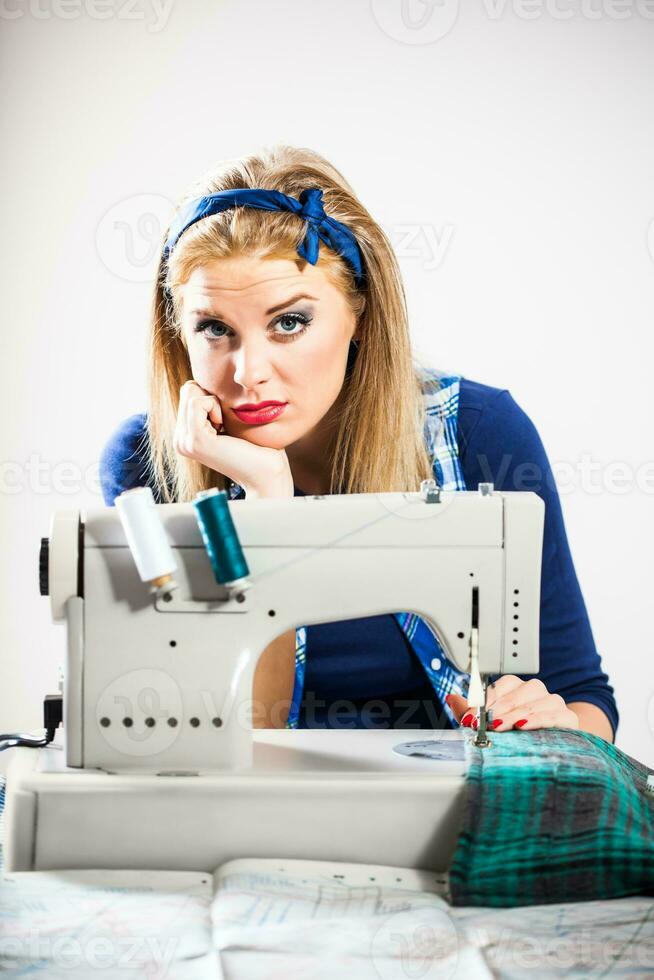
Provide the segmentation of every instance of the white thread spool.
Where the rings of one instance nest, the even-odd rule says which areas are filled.
[[[158,514],[150,487],[141,487],[126,491],[116,497],[115,503],[127,541],[134,559],[140,578],[151,585],[151,591],[157,593],[168,592],[178,586],[171,576],[177,567],[173,552]]]

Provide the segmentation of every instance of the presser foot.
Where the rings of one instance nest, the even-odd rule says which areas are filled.
[[[475,737],[473,739],[473,743],[476,747],[483,748],[491,747],[492,742],[488,736],[489,713],[483,704],[479,710],[479,719],[478,726]]]

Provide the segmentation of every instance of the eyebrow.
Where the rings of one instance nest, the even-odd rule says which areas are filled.
[[[270,315],[302,299],[317,300],[317,297],[302,293],[289,298],[280,304],[278,304],[267,310],[265,315]],[[208,310],[200,309],[192,309],[191,314],[211,316],[218,318],[222,318],[222,314]]]

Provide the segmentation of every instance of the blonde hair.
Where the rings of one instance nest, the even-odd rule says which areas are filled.
[[[325,213],[348,226],[356,236],[363,258],[367,279],[363,289],[357,289],[351,267],[321,241],[318,265],[342,292],[356,318],[359,346],[351,370],[346,372],[341,409],[335,418],[330,493],[351,493],[418,490],[421,480],[432,477],[432,463],[424,441],[423,366],[413,364],[404,290],[397,261],[387,236],[360,202],[342,174],[321,155],[309,149],[281,145],[235,160],[227,160],[192,185],[177,206],[179,211],[191,199],[224,190],[247,187],[275,190],[297,198],[303,189],[314,186],[322,188]],[[190,501],[198,491],[215,487],[226,489],[232,482],[224,475],[174,451],[173,440],[181,386],[193,376],[181,329],[179,289],[195,268],[219,258],[243,255],[301,260],[296,251],[306,233],[306,222],[291,212],[257,210],[240,206],[200,220],[183,232],[168,261],[160,260],[153,299],[150,340],[149,408],[147,423],[149,450],[148,469],[163,502]]]

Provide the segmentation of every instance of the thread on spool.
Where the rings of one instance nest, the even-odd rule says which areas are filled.
[[[249,570],[230,511],[226,491],[213,488],[198,493],[193,502],[198,524],[216,581],[221,585],[232,586],[237,582],[243,587],[247,587],[248,583],[241,583],[249,574]]]
[[[168,592],[177,586],[172,574],[178,566],[157,509],[150,487],[141,487],[126,491],[116,497],[115,503],[128,544],[136,565],[141,581],[151,584],[151,590],[157,593]]]

